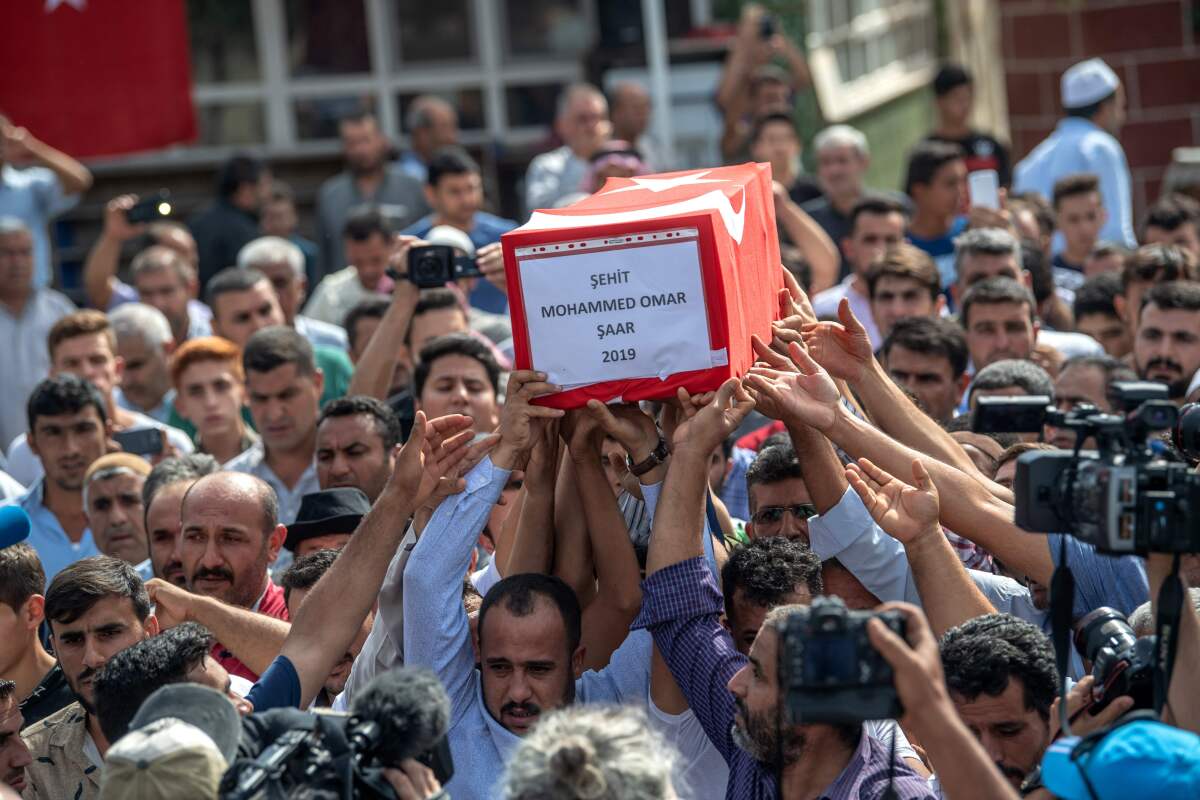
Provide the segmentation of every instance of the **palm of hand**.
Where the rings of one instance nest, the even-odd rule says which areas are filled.
[[[937,524],[939,512],[938,500],[935,494],[912,487],[894,479],[874,493],[869,510],[878,525],[891,535],[902,542],[909,541]]]
[[[872,349],[869,338],[865,332],[850,332],[837,323],[826,322],[819,324],[805,336],[805,342],[813,359],[835,377],[843,380],[854,381],[859,379],[872,356]]]
[[[825,374],[806,375],[798,373],[790,373],[779,381],[782,390],[779,394],[779,400],[782,405],[781,411],[789,412],[801,418],[808,424],[818,427],[833,423],[836,412],[836,404],[839,397],[839,391],[831,378]]]

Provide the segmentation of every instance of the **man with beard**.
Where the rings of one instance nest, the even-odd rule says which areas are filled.
[[[142,491],[145,481],[151,470],[150,464],[140,457],[125,453],[110,453],[94,461],[85,474],[83,485],[83,499],[85,512],[97,546],[102,554],[123,560],[133,565],[144,581],[152,577],[152,567],[148,558]]]
[[[274,492],[266,482],[250,474],[224,471],[198,479],[185,493],[181,509],[181,536],[179,552],[188,591],[285,622],[289,617],[282,589],[270,581],[267,566],[277,558],[287,530],[279,521],[279,505]],[[214,648],[213,657],[231,673],[255,682],[259,675],[240,661],[219,642]]]
[[[395,414],[387,405],[372,397],[357,395],[334,400],[323,409],[317,423],[316,460],[318,481],[322,489],[353,487],[362,491],[371,504],[376,500],[387,483],[395,464],[395,447],[401,440],[401,425]]]
[[[891,790],[894,798],[924,800],[933,796],[925,780],[904,763],[889,764],[890,752],[859,725],[791,724],[779,721],[782,677],[778,668],[779,625],[796,606],[782,606],[769,613],[747,656],[740,654],[727,630],[719,623],[724,601],[704,557],[701,539],[708,456],[714,448],[734,431],[755,404],[736,380],[730,380],[674,434],[674,448],[650,542],[642,610],[633,627],[648,629],[687,702],[701,722],[707,736],[730,767],[727,798],[808,797],[815,796],[881,798]]]
[[[115,653],[158,633],[159,628],[142,581],[129,563],[103,555],[82,560],[64,569],[52,581],[46,595],[45,611],[58,662],[77,701],[26,730],[23,735],[34,761],[26,767],[28,783],[23,796],[28,800],[57,800],[61,798],[96,799],[99,795],[103,757],[110,744],[100,728],[95,712],[92,682],[97,672]]]
[[[208,454],[195,453],[162,461],[151,470],[142,488],[142,505],[145,516],[144,527],[147,533],[149,559],[154,577],[164,580],[181,587],[186,585],[178,548],[180,534],[182,497],[195,481],[204,476],[218,471],[220,465]]]
[[[407,174],[400,165],[389,161],[391,145],[374,115],[364,110],[346,116],[339,123],[339,134],[347,169],[322,184],[317,196],[318,242],[322,256],[322,274],[327,275],[342,269],[347,263],[342,237],[345,224],[352,210],[365,205],[378,206],[393,230],[399,230],[428,212],[421,181]]]
[[[311,590],[332,565],[340,550],[320,549],[298,558],[283,575],[281,580],[290,616],[294,617]],[[332,705],[333,701],[345,688],[355,659],[361,651],[373,625],[375,612],[374,608],[365,617],[360,628],[346,652],[333,668],[314,701],[314,705],[324,707]]]
[[[1139,375],[1142,379],[1166,384],[1171,401],[1183,403],[1189,384],[1200,365],[1200,285],[1191,282],[1175,281],[1152,286],[1144,296],[1134,344],[1134,362]]]

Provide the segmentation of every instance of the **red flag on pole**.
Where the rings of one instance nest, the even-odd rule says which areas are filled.
[[[6,0],[0,4],[0,110],[16,125],[26,127],[42,140],[77,157],[110,155],[149,150],[196,138],[196,124],[191,92],[188,31],[183,0],[132,2],[125,0]]]

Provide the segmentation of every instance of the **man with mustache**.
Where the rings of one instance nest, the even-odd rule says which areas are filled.
[[[263,616],[286,621],[289,615],[282,589],[270,580],[267,568],[280,552],[286,533],[286,527],[279,523],[279,504],[271,487],[261,479],[244,473],[222,471],[199,479],[186,491],[182,502],[179,552],[188,591],[234,606],[254,611]],[[219,642],[214,648],[213,657],[231,674],[257,682],[259,674],[239,660]]]
[[[200,453],[194,453],[186,456],[167,458],[151,470],[142,487],[142,506],[145,514],[144,527],[147,533],[148,554],[153,576],[181,587],[186,585],[178,548],[181,522],[180,514],[183,496],[196,480],[219,470],[220,466],[211,455]]]
[[[147,542],[144,524],[142,489],[151,468],[150,464],[136,455],[124,453],[110,453],[94,461],[85,473],[83,485],[84,508],[97,545],[102,554],[121,559],[135,566],[144,581],[152,576],[151,564],[147,557]]]
[[[1141,379],[1166,384],[1171,401],[1182,404],[1194,375],[1200,367],[1200,286],[1190,282],[1174,281],[1153,286],[1144,295],[1134,345],[1134,362]]]
[[[27,782],[23,797],[27,800],[70,798],[93,800],[98,797],[103,757],[109,746],[95,714],[92,682],[97,672],[112,656],[135,643],[158,633],[159,628],[141,578],[127,561],[97,555],[72,564],[54,577],[46,593],[45,612],[58,662],[77,701],[24,731],[24,741],[34,759],[26,768]]]

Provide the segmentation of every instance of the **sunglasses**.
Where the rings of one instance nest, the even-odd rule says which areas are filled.
[[[754,514],[752,520],[757,525],[772,524],[780,522],[786,512],[790,512],[797,520],[806,520],[817,515],[817,509],[811,504],[795,504],[786,506],[768,506],[761,509]]]

